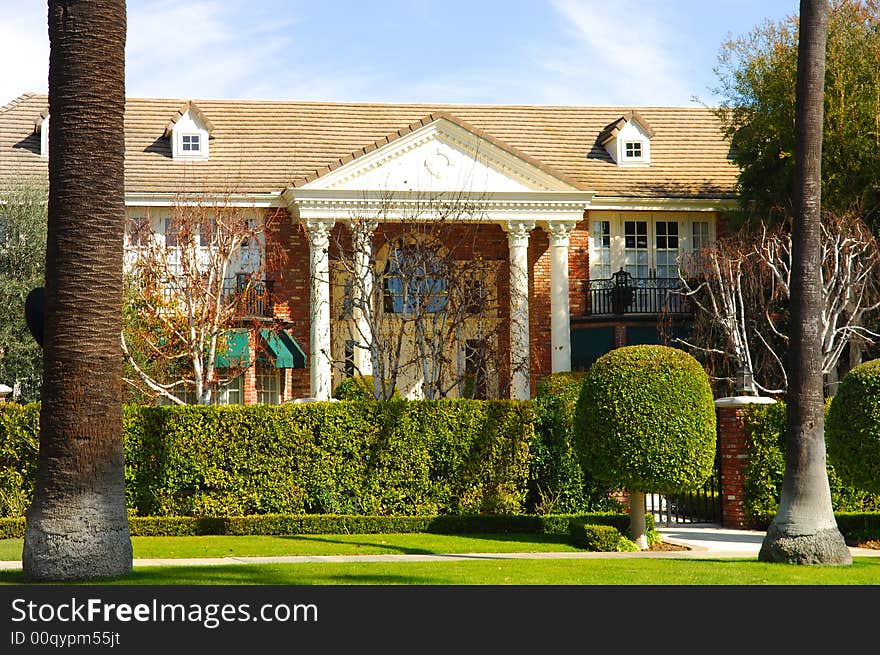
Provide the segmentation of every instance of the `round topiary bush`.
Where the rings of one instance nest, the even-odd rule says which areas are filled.
[[[671,347],[655,345],[639,345],[616,349],[599,358],[591,367],[585,376],[575,413],[574,441],[583,467],[599,478],[623,485],[630,494],[630,509],[633,537],[642,547],[646,547],[643,505],[645,492],[667,493],[696,488],[705,482],[712,473],[716,451],[716,423],[713,397],[708,377],[701,365],[691,355]]]
[[[880,493],[880,359],[875,359],[855,367],[842,380],[828,410],[825,433],[828,459],[843,482],[868,492]]]

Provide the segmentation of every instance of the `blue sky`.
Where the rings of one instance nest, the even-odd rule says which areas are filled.
[[[714,69],[720,44],[729,36],[743,35],[766,19],[776,20],[797,12],[798,0],[503,0],[189,0],[128,0],[127,87],[129,96],[152,97],[516,104],[657,105],[689,106],[695,96],[707,104],[717,104]],[[27,91],[47,91],[48,47],[45,0],[0,0],[0,105]]]

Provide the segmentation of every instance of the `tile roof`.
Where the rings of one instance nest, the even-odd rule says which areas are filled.
[[[729,146],[720,133],[720,122],[709,108],[638,107],[637,114],[653,130],[651,167],[641,168],[616,167],[600,142],[600,134],[634,109],[630,107],[344,103],[289,101],[253,101],[154,99],[128,98],[126,106],[126,190],[131,193],[171,192],[208,190],[229,193],[276,193],[287,187],[307,181],[442,116],[580,188],[607,197],[675,197],[716,198],[733,196],[738,171],[729,157]],[[47,159],[39,157],[39,136],[34,131],[34,119],[48,104],[46,95],[26,94],[0,108],[0,176],[46,175]],[[166,126],[195,102],[202,118],[212,126],[211,153],[209,161],[173,161]]]

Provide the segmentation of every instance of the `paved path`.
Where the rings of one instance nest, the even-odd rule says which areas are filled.
[[[530,559],[537,560],[560,559],[639,558],[676,559],[756,558],[765,533],[755,531],[723,529],[715,525],[690,525],[657,526],[664,542],[688,546],[688,551],[651,551],[631,553],[591,552],[536,552],[491,553],[419,554],[334,555],[316,556],[242,557],[199,558],[185,559],[134,559],[134,567],[167,566],[205,566],[282,563],[398,562],[409,562]],[[880,550],[851,548],[852,556],[867,557],[880,557]],[[20,561],[0,561],[0,570],[16,570],[21,568]]]

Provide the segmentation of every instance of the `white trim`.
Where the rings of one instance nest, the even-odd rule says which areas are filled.
[[[453,193],[428,194],[413,192],[390,193],[375,191],[291,188],[281,194],[294,218],[305,219],[323,218],[340,219],[356,216],[387,222],[403,220],[429,220],[434,219],[430,207],[449,203],[471,207],[474,222],[496,222],[505,223],[518,220],[535,220],[538,216],[545,221],[558,220],[581,221],[585,210],[591,209],[592,192],[576,191]]]
[[[628,210],[651,211],[667,211],[710,212],[730,210],[738,208],[738,201],[734,198],[720,198],[716,199],[664,197],[652,198],[618,197],[608,196],[594,196],[590,204],[590,210],[597,210],[623,211]]]
[[[214,205],[233,207],[252,207],[256,208],[285,207],[281,192],[273,192],[262,194],[228,194],[208,193],[202,194],[195,192],[191,194],[159,192],[154,193],[146,192],[135,192],[125,194],[125,206],[130,207],[158,207]],[[188,196],[199,199],[197,200],[182,200]]]

